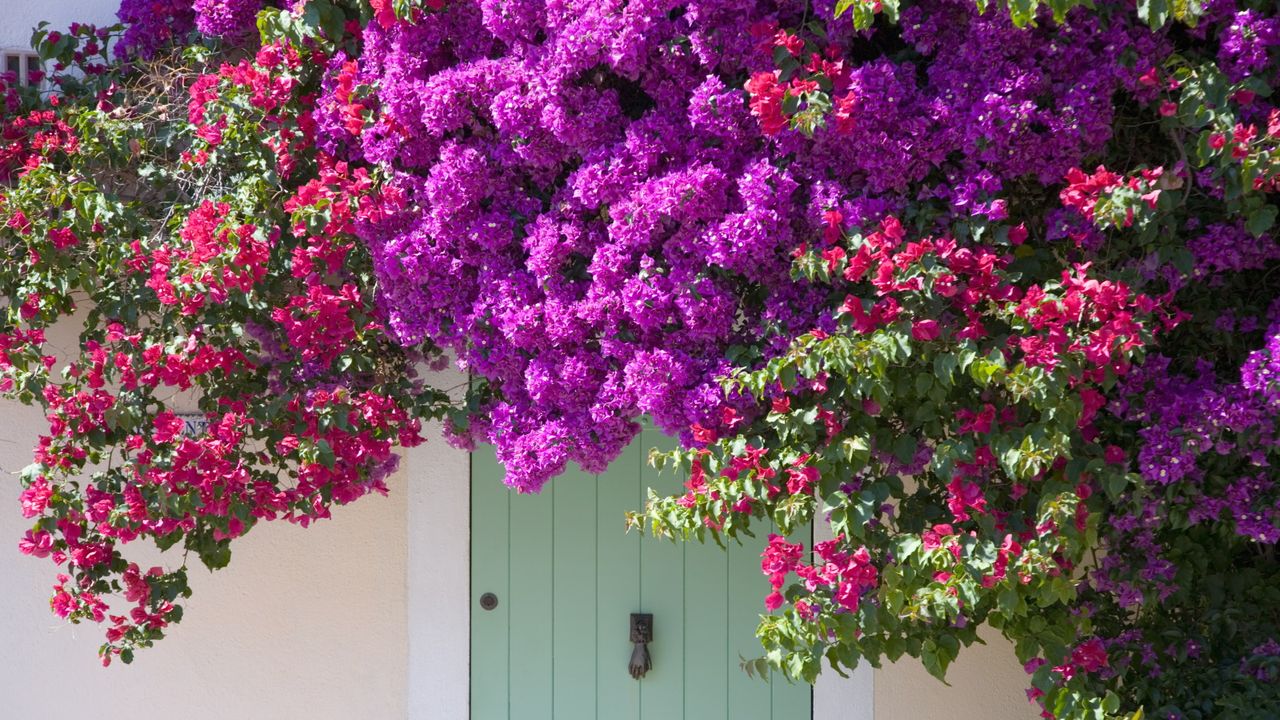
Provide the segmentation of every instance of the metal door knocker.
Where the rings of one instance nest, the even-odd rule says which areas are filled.
[[[633,678],[639,680],[653,667],[647,645],[652,642],[653,634],[653,614],[633,613],[630,617],[630,639],[634,645],[629,664],[629,672]]]

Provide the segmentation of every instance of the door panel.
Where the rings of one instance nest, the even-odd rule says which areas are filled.
[[[565,492],[553,492],[552,534],[553,538],[553,604],[551,609],[554,644],[552,655],[552,681],[554,716],[556,720],[592,720],[597,717],[595,692],[582,692],[583,687],[595,688],[597,668],[597,559],[596,544],[583,539],[598,537],[597,488],[594,477],[576,471],[563,475]]]
[[[516,497],[509,504],[511,561],[509,565],[510,586],[508,590],[509,628],[510,706],[520,710],[519,717],[528,720],[553,720],[553,669],[555,586],[553,576],[554,492]]]
[[[640,604],[635,610],[653,614],[654,642],[648,646],[654,667],[640,682],[640,720],[664,720],[684,717],[684,677],[687,647],[684,641],[686,594],[682,591],[685,569],[685,544],[643,536],[640,545]],[[682,481],[672,472],[660,474],[643,457],[639,471],[641,499],[634,509],[641,508],[649,487],[663,496],[681,492]],[[666,440],[656,434],[643,433],[639,439],[643,456],[655,440]]]
[[[470,704],[472,718],[507,718],[509,705],[510,645],[508,632],[510,604],[509,582],[510,492],[498,479],[504,474],[492,451],[480,450],[471,455],[471,534],[471,604],[472,608],[470,662],[471,693]],[[480,608],[480,596],[485,593],[494,593],[500,602],[494,610],[486,611]]]
[[[772,717],[772,700],[773,686],[787,687],[783,678],[769,683],[748,676],[740,667],[741,660],[759,657],[763,652],[753,633],[763,609],[763,597],[769,593],[768,581],[759,568],[759,558],[763,543],[763,537],[757,547],[729,545],[727,554],[729,571],[727,598],[727,625],[734,630],[729,638],[728,659],[728,719],[765,720]],[[778,716],[774,720],[788,720],[792,717],[809,718],[807,711],[804,715]]]
[[[670,440],[648,429],[598,478],[573,470],[554,480],[537,496],[515,494],[501,484],[502,470],[489,448],[472,454],[472,601],[471,716],[475,720],[808,720],[811,716],[810,686],[748,677],[740,668],[741,659],[760,656],[754,633],[769,585],[758,569],[763,536],[726,551],[713,544],[674,543],[625,532],[623,513],[641,508],[649,486],[661,494],[678,492],[683,482],[670,473],[659,475],[642,456],[653,446],[670,446]],[[654,615],[653,669],[639,682],[629,677],[629,617],[635,611]],[[485,611],[479,598],[489,591],[499,597],[496,609]]]
[[[690,718],[726,718],[729,690],[729,675],[741,674],[736,664],[727,662],[730,620],[728,613],[728,554],[713,544],[713,548],[688,546],[686,550],[684,582],[686,601],[684,645],[686,651],[685,682],[692,691],[685,693],[685,715]],[[748,625],[739,624],[738,629],[754,630],[757,618],[753,617]]]
[[[593,658],[596,668],[595,705],[599,719],[640,720],[640,685],[626,672],[626,663],[631,651],[631,645],[623,630],[629,628],[630,613],[637,612],[640,592],[640,537],[636,532],[626,533],[624,514],[639,507],[640,497],[639,469],[641,461],[641,443],[633,443],[614,462],[606,473],[596,479],[597,509],[596,622],[596,652]],[[473,720],[500,720],[496,718],[473,716]],[[509,720],[521,720],[514,713]],[[573,492],[566,484],[564,492]]]

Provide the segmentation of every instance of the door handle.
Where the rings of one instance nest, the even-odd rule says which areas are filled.
[[[629,664],[629,671],[633,679],[639,680],[643,678],[652,667],[651,658],[647,646],[653,640],[653,614],[641,613],[633,613],[630,617],[630,640],[634,645]]]

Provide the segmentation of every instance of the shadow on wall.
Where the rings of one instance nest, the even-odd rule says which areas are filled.
[[[876,720],[1039,720],[1039,711],[1025,697],[1028,679],[1014,653],[1013,646],[996,632],[989,630],[982,634],[988,645],[975,645],[963,650],[948,672],[949,687],[927,673],[919,661],[907,658],[876,673],[875,680]]]
[[[105,628],[91,624],[67,625],[50,612],[47,602],[57,569],[51,562],[19,555],[15,544],[31,524],[21,516],[15,472],[28,464],[37,434],[47,426],[36,409],[0,400],[0,616],[0,718],[150,720],[154,718],[282,720],[394,719],[406,717],[408,648],[405,573],[407,555],[405,471],[390,479],[390,497],[371,496],[335,512],[334,518],[304,529],[282,522],[263,524],[235,545],[232,565],[213,576],[197,562],[191,571],[195,596],[186,603],[187,617],[155,648],[140,652],[134,665],[102,668],[95,654]],[[161,556],[140,545],[134,551],[139,563],[156,562]]]
[[[28,49],[33,28],[42,21],[48,21],[53,28],[59,30],[67,28],[72,22],[93,23],[101,26],[114,24],[117,20],[115,13],[121,3],[117,0],[0,0],[0,49]]]

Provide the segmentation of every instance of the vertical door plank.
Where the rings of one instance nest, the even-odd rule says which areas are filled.
[[[737,720],[728,714],[728,678],[725,667],[729,638],[726,620],[728,609],[728,554],[708,538],[706,545],[692,540],[685,545],[685,699],[684,718],[691,720]]]
[[[641,603],[643,611],[654,615],[654,641],[650,646],[653,668],[641,683],[641,716],[643,720],[669,720],[683,717],[685,652],[684,583],[684,544],[646,535],[641,541]],[[671,470],[661,473],[647,463],[649,448],[674,449],[674,441],[654,429],[645,428],[640,438],[643,463],[641,467],[641,487],[646,497],[649,487],[662,496],[681,492],[684,480]]]
[[[510,683],[510,720],[553,720],[552,609],[555,603],[552,531],[554,519],[554,497],[556,488],[553,482],[537,495],[523,495],[510,492],[510,636],[511,640]]]
[[[511,595],[508,582],[509,562],[509,501],[511,493],[502,482],[503,472],[490,446],[475,450],[471,457],[471,656],[470,703],[472,720],[504,720],[508,718],[509,639],[508,632]],[[499,599],[499,605],[491,612],[480,608],[480,596],[487,592],[493,592]]]
[[[629,616],[640,609],[640,538],[638,533],[626,531],[625,512],[640,510],[640,482],[641,442],[633,442],[597,480],[596,513],[598,524],[596,543],[596,599],[597,605],[595,635],[596,686],[593,696],[597,718],[613,720],[639,720],[640,696],[639,683],[630,677],[627,668],[632,646],[629,641]]]
[[[782,674],[778,672],[774,672],[771,679],[773,711],[772,716],[773,720],[810,720],[812,716],[812,704],[813,686],[800,680],[790,681]]]
[[[757,538],[743,538],[743,546],[730,542],[728,552],[728,610],[726,617],[729,632],[728,655],[725,662],[728,679],[729,717],[735,720],[769,720],[772,715],[771,689],[768,680],[757,675],[749,677],[741,666],[743,659],[750,660],[763,656],[763,650],[755,635],[760,615],[765,612],[763,601],[769,590],[767,578],[760,572],[760,554],[767,541],[770,524],[757,522],[752,525]]]
[[[597,478],[575,468],[554,479],[554,525],[553,529],[555,602],[553,607],[554,647],[553,670],[554,692],[554,720],[595,720],[596,714],[597,570]]]
[[[800,680],[789,681],[784,674],[775,671],[771,677],[773,713],[773,720],[810,720],[812,713],[812,702],[813,686]],[[808,526],[796,530],[788,536],[789,542],[802,542],[807,550],[811,552],[813,538],[812,523]]]

